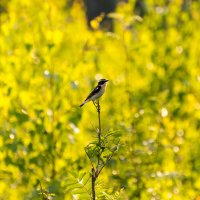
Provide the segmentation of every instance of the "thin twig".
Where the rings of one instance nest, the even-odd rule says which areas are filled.
[[[85,150],[86,154],[90,161],[91,165],[91,188],[92,186],[91,193],[91,200],[96,200],[96,181],[99,175],[103,169],[111,159],[114,153],[114,151],[110,150],[112,151],[111,155],[106,158],[106,161],[103,160],[102,155],[106,147],[105,145],[106,141],[106,138],[105,141],[102,137],[101,119],[100,106],[100,101],[98,100],[95,102],[94,100],[93,102],[98,114],[98,132],[97,130],[98,141],[93,143],[88,144],[85,148]],[[91,156],[87,150],[88,148],[90,152],[90,150],[90,145],[94,145],[96,146],[91,146],[96,148],[92,149],[91,150],[95,152],[94,156],[93,153]],[[92,162],[92,157],[95,156],[95,160],[97,157],[97,163],[93,161]],[[106,136],[107,137],[111,136],[114,133],[107,133]]]
[[[95,185],[96,180],[100,172],[99,169],[100,164],[100,160],[102,152],[101,141],[101,124],[100,109],[100,103],[98,99],[97,102],[92,101],[95,106],[97,110],[98,116],[98,121],[99,125],[98,130],[98,145],[100,149],[101,153],[100,151],[97,157],[98,161],[97,162],[96,170],[94,167],[90,158],[89,157],[92,167],[91,173],[92,175],[92,200],[95,200],[96,196]]]
[[[97,107],[95,108],[97,108],[98,116],[98,121],[99,125],[98,132],[98,144],[101,152],[100,152],[98,156],[98,160],[96,170],[96,174],[100,174],[99,173],[100,160],[102,152],[101,139],[101,119],[100,115],[101,117],[100,112],[100,103],[98,99],[97,103]]]
[[[93,167],[91,171],[92,175],[92,200],[95,200],[96,198],[95,184],[96,180],[96,173],[94,168]]]
[[[90,161],[92,169],[91,167],[91,171],[92,185],[92,191],[91,198],[92,200],[96,200],[96,193],[95,184],[98,177],[100,173],[106,164],[107,162],[101,167],[101,156],[104,150],[103,151],[102,144],[102,138],[101,140],[102,134],[101,123],[100,106],[100,102],[98,99],[97,102],[93,101],[93,103],[97,111],[98,115],[98,133],[97,131],[98,137],[98,148],[99,150],[97,156],[97,163],[96,168],[95,168],[93,163],[89,155],[86,150],[86,153]],[[86,149],[88,147],[87,145]],[[111,158],[107,159],[110,160],[110,159]]]
[[[97,104],[97,108],[98,116],[99,128],[98,135],[99,147],[101,147],[101,125],[100,112],[100,104],[98,99]]]

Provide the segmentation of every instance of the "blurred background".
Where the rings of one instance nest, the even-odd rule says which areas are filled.
[[[45,192],[46,199],[68,200],[73,199],[91,199],[87,194],[74,193],[67,190],[66,185],[69,177],[79,178],[81,173],[90,172],[90,164],[83,148],[89,143],[94,140],[96,128],[98,124],[96,110],[91,102],[80,109],[79,105],[101,77],[110,79],[106,93],[101,100],[102,130],[118,130],[120,134],[120,144],[117,152],[99,177],[100,185],[100,199],[145,200],[188,200],[197,199],[200,194],[200,55],[200,0],[192,0],[80,0],[0,0],[0,18],[1,22],[0,37],[0,188],[0,200],[31,200],[42,199],[41,186]]]

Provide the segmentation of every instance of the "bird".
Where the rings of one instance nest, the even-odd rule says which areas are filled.
[[[93,101],[94,104],[94,101],[98,99],[104,94],[106,88],[107,82],[110,80],[104,79],[100,79],[98,82],[98,84],[92,91],[85,100],[80,106],[81,107],[85,104],[89,102],[89,101]]]

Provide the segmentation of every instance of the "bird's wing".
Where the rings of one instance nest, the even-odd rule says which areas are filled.
[[[101,86],[96,86],[94,89],[88,96],[85,100],[85,101],[91,98],[91,97],[99,92],[101,88]]]

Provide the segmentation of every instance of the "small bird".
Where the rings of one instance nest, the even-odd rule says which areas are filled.
[[[81,107],[85,104],[90,101],[94,101],[93,102],[98,99],[104,94],[108,80],[106,79],[100,79],[98,82],[98,84],[94,89],[88,96],[85,100],[80,106]]]

